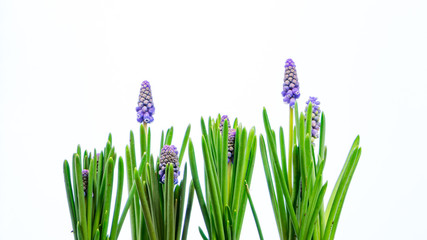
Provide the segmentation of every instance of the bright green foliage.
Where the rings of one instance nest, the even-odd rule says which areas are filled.
[[[111,211],[111,205],[114,174],[114,169],[117,161],[117,156],[112,143],[112,138],[110,133],[105,149],[97,156],[95,149],[93,156],[85,151],[83,157],[79,145],[76,152],[73,156],[72,173],[67,159],[65,160],[63,166],[65,186],[73,230],[74,240],[104,240],[108,239],[113,240],[117,239],[118,235],[117,229],[118,225],[118,219],[122,195],[124,174],[124,166],[123,159],[120,157],[118,161],[118,176],[116,198],[113,214]],[[84,194],[82,174],[83,169],[89,170],[87,193]],[[114,215],[109,229],[109,219],[111,213]],[[71,183],[71,173],[73,178]]]
[[[125,211],[130,210],[130,216],[132,236],[132,240],[185,240],[187,237],[193,199],[194,193],[194,187],[191,181],[188,194],[186,211],[184,217],[184,207],[186,191],[187,177],[187,169],[186,165],[184,166],[183,179],[178,185],[174,184],[173,166],[169,163],[166,168],[165,184],[160,183],[159,178],[159,157],[155,163],[151,149],[151,132],[150,128],[146,129],[144,125],[140,125],[140,153],[141,153],[139,166],[137,166],[136,161],[135,142],[133,132],[130,132],[130,145],[126,147],[126,160],[129,196],[125,206]],[[165,145],[171,145],[173,136],[173,128],[167,129],[166,136],[162,131],[162,136],[160,145],[160,149]],[[181,164],[188,141],[191,127],[188,125],[181,147],[179,154],[179,162]],[[123,224],[124,218],[120,220],[119,226]]]
[[[248,196],[245,183],[250,187],[256,152],[257,141],[254,127],[249,132],[235,121],[233,127],[236,131],[234,154],[234,162],[228,162],[228,153],[227,149],[228,139],[228,124],[227,119],[224,123],[223,132],[221,133],[219,127],[221,119],[220,116],[216,119],[209,119],[207,128],[203,119],[201,119],[202,131],[201,143],[204,160],[205,194],[203,194],[199,179],[197,168],[194,146],[191,139],[189,143],[189,156],[191,172],[193,177],[194,186],[205,223],[207,234],[199,227],[199,231],[203,239],[218,239],[222,240],[226,239],[230,240],[239,238],[241,232]]]
[[[319,149],[318,155],[315,152],[315,148],[311,141],[311,116],[312,106],[310,102],[307,111],[307,120],[303,114],[298,112],[298,104],[295,105],[295,125],[290,120],[290,132],[291,146],[287,146],[290,154],[286,160],[286,149],[283,128],[279,130],[279,144],[276,140],[276,135],[269,122],[267,112],[264,108],[263,114],[264,124],[266,133],[267,145],[262,134],[260,136],[260,147],[268,188],[280,239],[297,239],[332,240],[334,237],[347,191],[361,154],[361,149],[359,145],[359,136],[355,139],[343,168],[333,190],[326,209],[324,209],[324,199],[327,183],[322,184],[322,175],[325,164],[327,150],[325,144],[325,117],[322,112],[320,132]],[[277,151],[278,143],[280,150],[280,160]],[[292,169],[286,168],[292,165]]]

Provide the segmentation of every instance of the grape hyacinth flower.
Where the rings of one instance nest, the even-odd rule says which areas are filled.
[[[223,132],[223,126],[226,119],[228,123],[228,130],[229,128],[228,135],[228,163],[233,163],[234,153],[235,137],[236,133],[235,129],[230,128],[230,123],[229,119],[227,115],[223,115],[221,118],[221,120],[219,128],[221,133]]]
[[[83,169],[82,172],[83,188],[85,197],[87,194],[88,184],[88,180],[89,170],[85,169]]]
[[[228,163],[233,163],[234,153],[235,142],[236,130],[234,129],[230,129],[228,133]]]
[[[153,102],[150,83],[146,80],[145,79],[141,85],[139,98],[138,102],[138,106],[136,107],[137,115],[137,121],[141,123],[143,122],[146,123],[150,123],[154,121],[153,115],[155,112],[155,108],[153,104]]]
[[[284,97],[283,101],[289,104],[291,108],[293,108],[297,99],[298,99],[300,95],[299,88],[299,84],[297,75],[296,66],[292,59],[287,59],[286,63],[285,64],[285,72],[283,88],[282,95]]]
[[[165,182],[165,173],[167,164],[169,163],[173,164],[174,174],[174,184],[178,184],[178,176],[180,175],[179,166],[178,152],[177,148],[173,145],[164,145],[161,151],[160,158],[159,171],[160,181],[163,185]]]
[[[222,133],[223,130],[223,126],[226,119],[227,120],[229,129],[230,127],[230,121],[227,115],[223,115],[221,118],[221,120],[219,128],[221,133]]]
[[[306,103],[307,105],[305,109],[305,113],[307,114],[307,108],[310,102],[312,103],[312,128],[311,132],[312,136],[311,140],[312,142],[319,137],[320,123],[321,110],[320,109],[320,103],[317,99],[317,97],[309,97],[309,99]]]

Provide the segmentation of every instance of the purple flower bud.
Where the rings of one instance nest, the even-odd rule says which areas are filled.
[[[179,166],[178,152],[177,148],[173,145],[164,145],[161,151],[160,158],[159,169],[159,173],[160,181],[163,185],[165,183],[165,179],[166,167],[168,163],[173,164],[174,174],[174,184],[178,184],[178,176],[180,175]]]
[[[227,115],[224,115],[221,117],[220,126],[219,126],[221,134],[223,131],[223,126],[226,119],[228,123],[228,127],[230,130],[230,121]]]
[[[234,161],[234,154],[235,142],[236,130],[234,129],[229,129],[228,136],[228,163],[233,163]]]
[[[298,99],[300,95],[299,88],[299,84],[296,70],[296,66],[292,59],[288,59],[285,64],[285,72],[283,88],[282,95],[284,97],[283,101],[289,104],[291,108],[293,108],[297,99]]]
[[[307,116],[307,108],[310,102],[312,103],[312,131],[311,129],[312,137],[312,142],[319,137],[320,123],[320,116],[321,112],[320,107],[320,103],[317,99],[317,97],[309,97],[309,99],[306,103],[307,105],[305,109],[306,114]]]
[[[151,116],[154,114],[155,110],[152,98],[151,87],[149,82],[145,80],[141,85],[140,93],[139,97],[138,106],[136,107],[137,115],[137,121],[141,123],[143,122],[148,123],[150,123],[155,119]]]
[[[89,170],[85,169],[83,169],[82,172],[83,188],[85,197],[87,194],[88,184],[88,180]]]

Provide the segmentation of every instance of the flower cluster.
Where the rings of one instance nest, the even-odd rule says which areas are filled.
[[[228,130],[228,163],[233,163],[234,152],[235,142],[235,137],[236,133],[235,129],[230,128],[230,123],[229,119],[227,115],[223,115],[221,118],[220,126],[219,126],[221,134],[223,131],[223,126],[226,119],[228,123],[229,132]]]
[[[83,169],[82,172],[83,188],[85,197],[87,194],[88,184],[88,180],[89,170],[85,169]]]
[[[220,125],[219,127],[221,134],[223,130],[223,126],[226,119],[227,120],[229,129],[230,127],[230,123],[229,119],[227,115],[223,115],[221,118]]]
[[[320,121],[320,116],[321,112],[320,107],[320,103],[317,99],[317,97],[309,97],[309,99],[306,103],[307,105],[305,109],[305,113],[307,114],[307,108],[310,102],[312,103],[312,131],[311,129],[312,139],[311,137],[312,142],[319,137]]]
[[[173,145],[164,145],[162,149],[161,150],[160,159],[159,170],[160,182],[164,184],[165,182],[165,175],[166,167],[169,163],[173,164],[174,174],[174,184],[178,184],[178,177],[180,174],[179,167],[178,152],[177,148]]]
[[[228,133],[228,163],[233,163],[234,154],[235,140],[236,133],[235,129],[230,129]]]
[[[296,66],[292,59],[288,59],[285,64],[285,72],[283,88],[282,95],[284,97],[283,101],[289,104],[291,108],[293,108],[297,99],[298,99],[300,95],[299,88],[299,84],[297,75]]]
[[[137,121],[141,123],[143,122],[146,123],[150,123],[154,121],[153,115],[155,112],[155,108],[153,104],[153,102],[150,83],[149,82],[145,80],[141,85],[139,98],[138,102],[138,106],[136,107],[137,115]]]

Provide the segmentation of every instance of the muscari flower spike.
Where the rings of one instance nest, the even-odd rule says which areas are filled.
[[[223,115],[221,118],[220,126],[219,126],[221,134],[222,133],[225,120],[227,120],[228,124],[229,131],[228,132],[228,163],[233,163],[234,153],[235,137],[236,133],[235,129],[230,128],[230,123],[229,119],[227,115]]]
[[[224,115],[221,117],[220,126],[219,126],[221,134],[223,130],[223,126],[226,119],[227,120],[229,129],[230,129],[230,123],[229,119],[227,115]]]
[[[165,173],[167,164],[169,163],[173,164],[174,174],[174,184],[178,184],[178,176],[180,175],[179,164],[178,156],[178,152],[177,148],[173,145],[164,145],[161,151],[160,158],[159,169],[159,173],[160,181],[163,185],[165,182]]]
[[[320,123],[320,116],[321,112],[320,107],[320,103],[317,99],[317,97],[309,97],[309,100],[305,103],[307,104],[305,110],[305,115],[307,115],[307,109],[310,102],[312,103],[312,128],[311,132],[312,136],[311,140],[312,142],[319,137]]]
[[[136,107],[137,115],[137,121],[141,123],[143,122],[146,123],[150,123],[154,121],[153,115],[155,112],[155,108],[153,104],[153,102],[150,83],[147,81],[145,79],[141,85],[139,98],[138,102],[138,106]]]
[[[284,97],[283,101],[289,104],[291,108],[293,108],[297,99],[298,99],[300,95],[299,88],[299,84],[297,75],[296,66],[293,60],[288,58],[285,64],[285,72],[283,88],[282,95]]]
[[[83,169],[82,172],[83,188],[85,197],[87,194],[88,184],[88,180],[89,170],[85,169]]]
[[[234,129],[230,129],[228,133],[228,163],[233,163],[234,157],[235,138],[236,134],[236,130]]]

